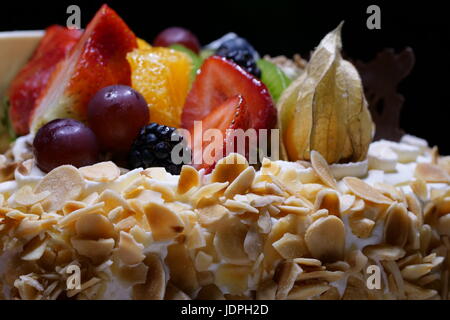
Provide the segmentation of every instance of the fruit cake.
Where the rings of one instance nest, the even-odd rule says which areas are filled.
[[[337,299],[448,299],[450,239],[450,157],[442,156],[424,140],[407,134],[396,140],[374,139],[377,130],[361,74],[352,62],[342,58],[341,24],[322,39],[309,59],[261,56],[247,40],[231,33],[203,47],[193,33],[179,26],[163,30],[151,45],[136,36],[114,10],[104,4],[83,31],[54,26],[47,28],[33,54],[8,86],[0,131],[12,141],[0,156],[0,299],[258,299]],[[240,146],[236,132],[246,132],[249,143]],[[251,158],[256,149],[257,159]]]

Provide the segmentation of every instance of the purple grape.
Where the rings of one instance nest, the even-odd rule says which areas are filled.
[[[48,172],[57,167],[62,165],[69,164],[76,167],[80,167],[94,164],[99,159],[99,149],[96,137],[92,130],[82,123],[72,119],[57,119],[48,123],[39,129],[33,141],[33,149],[37,165],[43,172]]]
[[[198,40],[196,36],[190,31],[184,28],[178,27],[171,27],[164,30],[158,34],[154,41],[153,45],[155,46],[168,47],[174,44],[180,44],[198,54],[200,51],[200,45]]]

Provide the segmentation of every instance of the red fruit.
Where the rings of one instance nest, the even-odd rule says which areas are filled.
[[[20,71],[12,82],[8,94],[10,103],[9,114],[15,132],[20,135],[28,134],[29,130],[30,120],[31,114],[36,105],[37,100],[47,84],[52,73],[59,62],[66,57],[70,50],[76,43],[82,34],[82,30],[68,29],[59,25],[55,25],[47,28],[43,37],[33,55],[26,65]]]
[[[274,127],[276,123],[276,111],[271,97],[265,85],[260,81],[244,70],[236,64],[222,57],[216,56],[212,56],[205,60],[197,76],[187,97],[182,114],[182,126],[189,130],[193,125],[194,120],[201,120],[211,113],[215,107],[220,105],[227,99],[236,95],[242,95],[246,102],[250,120],[249,127],[257,130],[262,129],[270,129]]]
[[[247,130],[250,121],[247,106],[245,100],[241,95],[237,95],[230,98],[217,107],[207,116],[202,121],[202,134],[194,134],[194,126],[190,131],[192,142],[190,147],[193,152],[192,157],[194,165],[197,169],[205,168],[208,174],[214,167],[216,162],[229,153],[237,151],[234,144],[235,142],[231,133],[237,129]],[[207,129],[216,129],[220,130],[223,140],[219,141],[202,141],[207,138],[203,135]],[[214,158],[212,162],[204,157],[211,153]],[[208,152],[208,149],[218,151],[215,155],[214,152]],[[218,142],[217,149],[212,147]]]
[[[153,43],[154,46],[168,47],[173,44],[180,44],[188,48],[196,53],[200,53],[200,45],[198,40],[196,36],[190,31],[184,28],[178,27],[171,27],[164,30],[158,34]]]
[[[56,118],[69,117],[85,121],[87,114],[87,105],[89,101],[98,90],[109,85],[118,84],[130,85],[131,79],[131,70],[126,58],[127,53],[137,47],[136,37],[121,18],[108,5],[103,5],[89,24],[80,40],[73,48],[69,56],[58,65],[50,80],[49,84],[40,98],[32,117],[31,131],[35,131],[44,124]]]

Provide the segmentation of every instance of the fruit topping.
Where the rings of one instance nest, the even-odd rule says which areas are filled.
[[[257,64],[260,69],[262,74],[261,81],[267,86],[270,93],[274,101],[277,102],[279,98],[283,92],[289,85],[291,81],[285,74],[281,69],[271,62],[264,59],[257,60]]]
[[[179,44],[174,44],[170,46],[170,48],[184,53],[190,57],[192,64],[192,70],[191,68],[190,79],[192,83],[195,79],[197,71],[201,66],[203,63],[204,59],[191,50]]]
[[[136,49],[128,54],[127,58],[131,67],[132,73],[132,87],[141,93],[147,102],[150,112],[150,121],[174,127],[179,127],[182,110],[190,85],[190,74],[192,67],[191,59],[184,53],[172,49],[159,47],[153,47],[145,49]]]
[[[246,39],[240,37],[236,37],[228,40],[222,43],[216,51],[215,54],[226,58],[234,62],[259,79],[261,76],[261,72],[256,63],[255,54],[256,56],[256,51],[249,43]]]
[[[217,56],[213,56],[205,60],[197,76],[187,97],[182,116],[182,126],[190,131],[195,120],[202,120],[216,108],[221,105],[227,99],[237,95],[242,95],[246,102],[249,118],[249,128],[256,129],[269,129],[273,128],[276,122],[276,111],[274,107],[272,99],[265,85],[236,64],[222,57]]]
[[[100,89],[109,85],[118,84],[130,85],[131,71],[125,55],[137,47],[136,37],[120,17],[107,5],[103,5],[89,24],[78,42],[71,51],[70,55],[59,64],[51,77],[49,84],[40,99],[32,117],[31,131],[35,132],[38,128],[52,119],[65,117],[69,116],[81,120],[85,120],[87,115],[87,104],[94,94]]]
[[[246,150],[237,150],[235,142],[234,130],[241,129],[245,131],[249,127],[250,120],[245,99],[239,94],[228,99],[212,110],[201,122],[202,134],[198,134],[194,132],[195,125],[191,130],[190,135],[192,140],[191,148],[193,151],[193,160],[194,166],[198,169],[204,168],[207,173],[211,172],[218,160],[232,152],[240,152],[245,154]],[[216,137],[211,141],[206,141],[204,133],[209,129],[215,129],[220,130],[222,141],[215,141]]]
[[[310,160],[310,150],[318,151],[329,163],[334,163],[351,161],[355,162],[364,160],[367,155],[368,148],[372,138],[374,128],[364,95],[361,80],[354,66],[349,62],[343,59],[341,53],[342,46],[341,39],[341,24],[323,39],[312,55],[304,73],[287,88],[282,95],[278,104],[280,136],[282,137],[281,151],[286,160]]]
[[[158,34],[153,43],[154,46],[164,47],[168,47],[174,44],[180,44],[198,54],[200,51],[200,45],[198,40],[196,36],[190,31],[184,28],[178,27],[171,27],[164,30]]]
[[[99,149],[96,137],[92,130],[80,122],[72,119],[57,119],[48,123],[39,129],[33,141],[33,150],[37,165],[43,172],[48,172],[57,167],[62,165],[69,164],[77,167],[81,167],[94,164],[99,159]]]
[[[101,89],[93,96],[88,105],[88,124],[97,136],[100,146],[103,151],[107,151],[115,153],[125,153],[129,151],[133,142],[138,135],[141,128],[149,122],[149,111],[144,97],[138,92],[130,87],[123,85],[113,85]]]
[[[15,133],[22,135],[27,134],[29,130],[31,114],[36,105],[37,99],[43,91],[58,63],[66,57],[71,49],[82,35],[82,30],[68,29],[57,24],[46,29],[43,37],[33,55],[26,65],[24,66],[11,83],[8,94],[10,103],[9,112],[10,119]]]
[[[164,167],[166,171],[172,174],[179,174],[183,165],[182,161],[189,151],[184,144],[183,137],[179,135],[175,132],[176,128],[166,126],[155,123],[150,123],[150,124],[142,128],[137,138],[134,142],[129,157],[129,166],[131,169],[135,168]],[[182,146],[180,149],[174,150],[175,147],[180,145],[181,142]],[[177,161],[174,161],[176,157]]]

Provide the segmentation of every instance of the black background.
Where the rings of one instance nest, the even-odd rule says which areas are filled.
[[[450,59],[448,44],[450,37],[450,20],[443,1],[333,1],[323,0],[304,1],[268,0],[252,1],[188,1],[158,0],[136,1],[132,0],[120,1],[60,1],[56,2],[44,1],[9,1],[1,3],[0,14],[0,31],[23,29],[41,29],[53,23],[65,24],[67,18],[66,9],[69,4],[79,4],[82,14],[83,28],[103,2],[107,2],[128,24],[138,36],[151,42],[158,32],[169,26],[176,25],[190,28],[198,37],[203,45],[232,30],[249,39],[259,52],[274,55],[299,53],[305,56],[316,46],[325,34],[336,27],[340,21],[345,20],[343,35],[344,51],[350,57],[366,61],[372,59],[382,48],[389,47],[400,50],[407,46],[413,47],[416,55],[416,65],[410,76],[400,84],[399,90],[406,98],[401,120],[401,127],[410,133],[427,139],[431,145],[438,145],[441,153],[450,154],[450,145],[447,134],[450,123],[447,116],[449,89]],[[370,4],[378,4],[381,9],[381,30],[369,30],[366,26],[367,15],[366,10]]]

